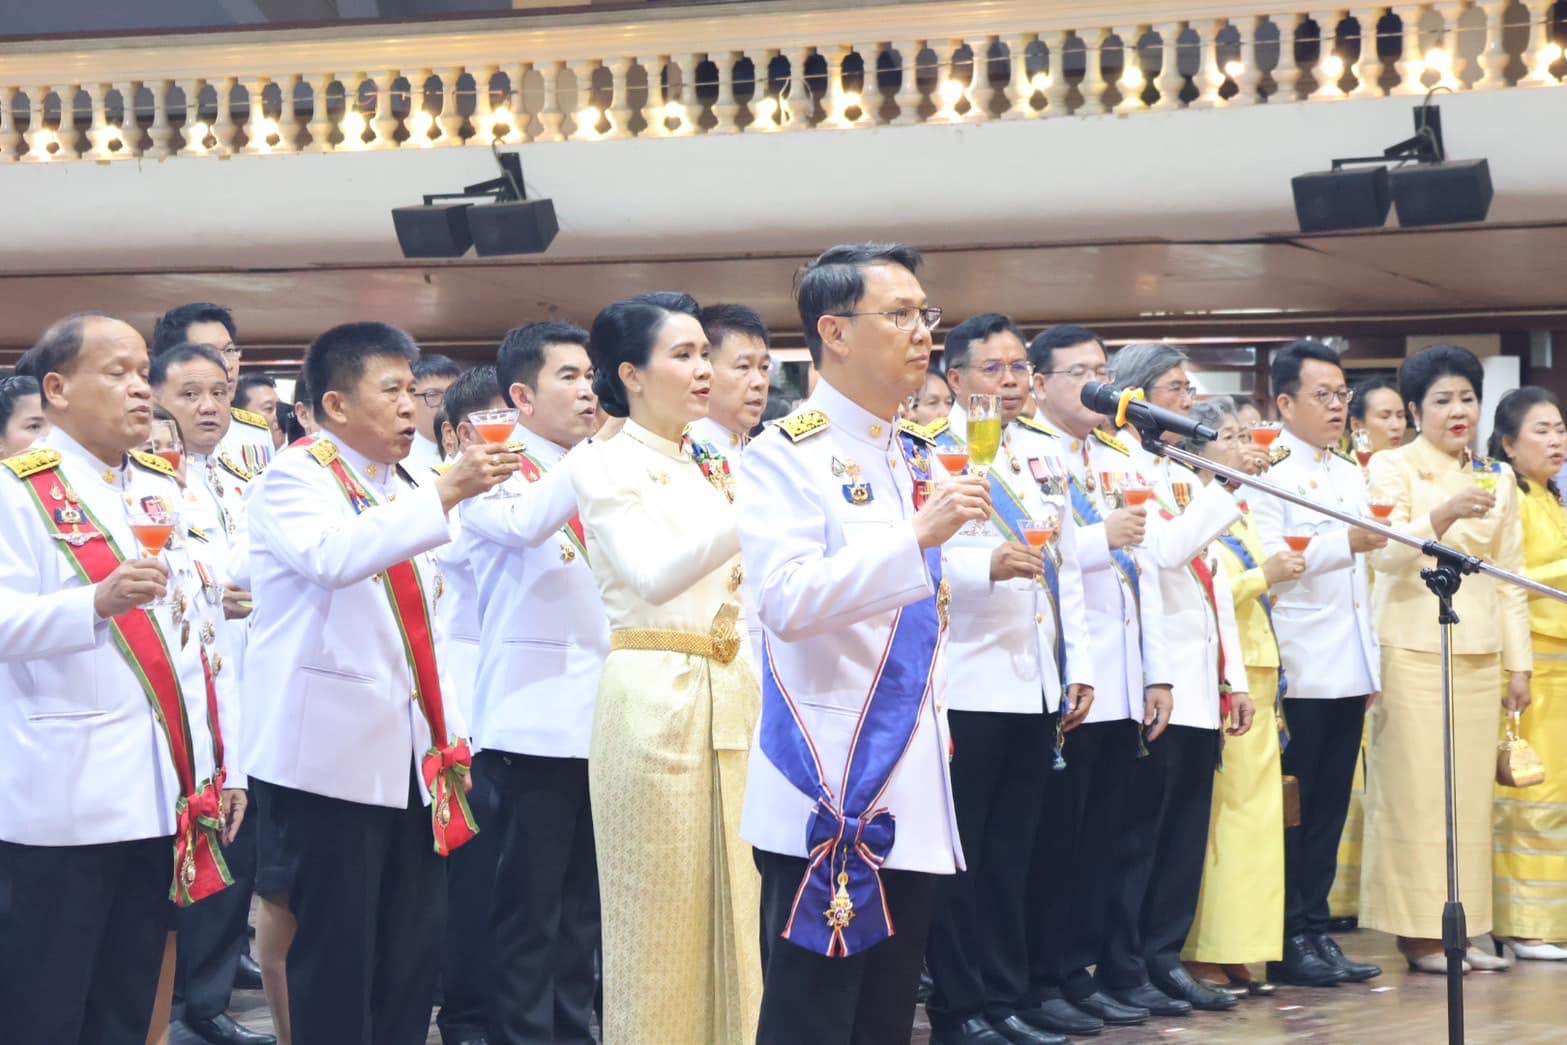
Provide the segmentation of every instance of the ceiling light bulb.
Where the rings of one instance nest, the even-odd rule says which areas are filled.
[[[1564,52],[1563,48],[1559,43],[1552,42],[1545,47],[1542,52],[1542,58],[1547,65],[1553,64],[1562,59]]]
[[[1223,70],[1225,74],[1229,79],[1238,81],[1245,71],[1245,67],[1241,61],[1232,59],[1224,65]]]
[[[361,143],[367,126],[364,116],[357,111],[351,110],[344,115],[341,121],[341,128],[345,143]]]
[[[845,111],[851,108],[863,108],[863,101],[860,93],[851,91],[845,93],[842,97],[842,107]]]
[[[757,103],[756,110],[758,119],[772,119],[778,110],[778,103],[773,97],[764,97]]]
[[[1444,75],[1452,69],[1452,58],[1443,48],[1431,48],[1425,56],[1425,66]]]
[[[664,114],[666,119],[675,119],[685,123],[686,114],[685,107],[679,101],[671,100],[664,107]]]
[[[1038,72],[1032,77],[1030,83],[1035,93],[1046,93],[1052,84],[1052,79],[1049,74],[1042,72]]]
[[[421,136],[427,136],[434,126],[434,116],[426,110],[420,110],[412,115],[410,122],[410,129],[413,134]]]
[[[189,126],[187,140],[189,145],[204,147],[206,140],[210,134],[210,127],[203,121],[197,121]]]
[[[1131,90],[1139,90],[1145,86],[1146,81],[1142,70],[1136,66],[1128,66],[1123,72],[1120,82],[1123,86]]]
[[[955,107],[965,94],[965,87],[961,82],[954,80],[947,80],[941,85],[940,94],[948,108]]]
[[[1331,80],[1338,80],[1344,75],[1345,67],[1343,59],[1337,55],[1330,55],[1322,61],[1322,68],[1325,75]]]

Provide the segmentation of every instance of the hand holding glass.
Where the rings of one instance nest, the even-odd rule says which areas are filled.
[[[500,408],[475,411],[468,415],[468,421],[484,442],[491,445],[504,445],[510,437],[517,423],[518,411],[512,408]],[[503,499],[518,496],[505,489],[506,483],[501,483],[482,496],[489,499]]]
[[[147,558],[160,559],[175,529],[175,517],[170,513],[159,510],[132,508],[126,513],[129,526]],[[150,606],[166,607],[172,604],[167,593],[146,604]]]

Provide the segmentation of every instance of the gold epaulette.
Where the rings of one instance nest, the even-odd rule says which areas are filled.
[[[252,481],[253,476],[250,472],[234,462],[226,452],[218,455],[219,464],[236,477],[246,482]]]
[[[1058,433],[1032,417],[1024,415],[1020,415],[1015,421],[1024,427],[1048,436],[1057,437]]]
[[[148,470],[155,471],[170,477],[176,477],[177,473],[173,465],[163,458],[156,455],[138,450],[133,450],[128,453],[131,460]]]
[[[338,447],[329,439],[318,439],[306,451],[324,467],[330,466],[339,456]]]
[[[20,479],[26,479],[33,475],[59,467],[63,456],[57,451],[50,449],[34,449],[4,459],[2,463]]]
[[[265,417],[257,413],[231,406],[231,415],[235,420],[248,425],[270,431],[270,425]]]
[[[934,443],[937,438],[951,428],[949,418],[942,417],[930,424],[922,426],[907,419],[902,420],[899,424],[900,430],[906,431],[927,442]]]
[[[210,539],[204,530],[194,526],[190,526],[187,531],[189,536],[203,543],[209,543]]]
[[[1273,448],[1269,456],[1270,466],[1279,464],[1290,457],[1291,451],[1289,447],[1282,446],[1278,446]]]
[[[449,463],[440,463],[431,466],[431,471],[438,476],[444,475],[454,466]]]
[[[797,443],[830,427],[830,421],[826,414],[815,408],[784,417],[777,422],[777,426],[792,442]]]
[[[522,454],[526,449],[526,444],[521,441],[512,441],[505,444],[505,451],[514,454]]]
[[[1127,456],[1131,456],[1131,451],[1115,436],[1107,434],[1100,429],[1093,429],[1092,435],[1101,443]]]

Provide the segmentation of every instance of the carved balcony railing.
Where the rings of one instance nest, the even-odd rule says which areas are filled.
[[[1473,92],[1556,86],[1566,77],[1567,4],[1549,0],[1470,0],[1342,6],[1288,2],[956,0],[805,8],[793,2],[650,9],[628,22],[626,12],[512,17],[478,22],[359,26],[0,44],[0,162],[98,161],[418,149],[510,143],[792,132],[1095,116],[1421,95],[1435,88]]]

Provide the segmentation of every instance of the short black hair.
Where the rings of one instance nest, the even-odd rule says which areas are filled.
[[[13,368],[12,376],[19,377],[30,377],[39,381],[43,375],[37,371],[40,359],[40,353],[33,347],[23,352]]]
[[[802,268],[796,278],[795,293],[805,341],[814,365],[821,366],[823,345],[818,330],[819,319],[826,314],[853,311],[865,293],[864,268],[880,264],[898,265],[915,274],[924,260],[916,248],[903,244],[853,243],[833,246]]]
[[[240,377],[236,383],[234,395],[234,405],[247,409],[247,397],[250,390],[259,387],[272,389],[275,393],[277,387],[276,382],[272,377],[264,374],[245,374]]]
[[[29,364],[25,371],[21,362],[17,365],[16,373],[34,377],[41,385],[44,377],[50,373],[68,374],[73,370],[82,348],[85,330],[90,321],[113,319],[104,313],[84,312],[67,316],[50,325],[22,358]]]
[[[416,381],[422,381],[428,378],[437,377],[457,379],[463,372],[461,366],[447,355],[433,354],[422,355],[410,364]]]
[[[1052,368],[1054,352],[1088,342],[1094,342],[1104,351],[1108,361],[1108,352],[1101,336],[1088,328],[1071,324],[1059,324],[1048,328],[1035,337],[1028,347],[1028,356],[1031,367],[1038,373],[1048,372]]]
[[[534,322],[514,329],[506,334],[499,349],[496,366],[490,369],[495,373],[501,395],[508,407],[516,407],[509,390],[513,384],[520,383],[537,390],[539,374],[544,364],[548,345],[565,343],[586,346],[589,340],[589,332],[574,324],[556,321]]]
[[[223,373],[226,382],[227,371],[220,355],[209,346],[187,342],[182,342],[167,347],[152,359],[149,372],[149,384],[155,388],[161,387],[166,383],[169,369],[173,366],[199,359],[214,363]]]
[[[312,401],[309,392],[309,385],[305,369],[301,367],[295,379],[293,398],[295,405],[302,402],[308,404]]]
[[[317,337],[308,348],[304,362],[304,370],[310,391],[312,411],[319,424],[325,415],[323,400],[328,391],[347,392],[363,375],[367,360],[377,357],[401,357],[411,365],[419,359],[419,351],[412,337],[401,329],[379,322],[357,322],[334,327]]]
[[[659,332],[670,314],[685,314],[700,320],[700,307],[692,296],[680,292],[652,292],[611,304],[599,313],[592,325],[588,347],[594,370],[593,388],[605,413],[613,417],[629,417],[629,401],[618,369],[623,362],[638,368],[646,367]]]
[[[155,323],[150,353],[155,357],[178,344],[188,343],[187,332],[191,325],[202,322],[219,322],[226,330],[231,340],[237,339],[237,329],[230,308],[211,303],[191,303],[175,307],[162,315]]]
[[[1358,382],[1353,387],[1353,395],[1349,405],[1349,416],[1364,423],[1370,395],[1379,390],[1391,391],[1402,400],[1397,387],[1392,381],[1384,377],[1373,377]]]
[[[7,427],[16,411],[19,400],[26,396],[35,395],[41,396],[41,387],[36,379],[28,375],[13,375],[0,379],[0,434]]]
[[[455,427],[473,412],[486,409],[502,394],[498,390],[496,366],[484,365],[463,372],[446,390],[436,422],[436,444],[441,444],[440,431],[442,419]]]
[[[1289,343],[1273,355],[1270,365],[1271,390],[1276,395],[1298,396],[1300,389],[1300,375],[1305,360],[1314,360],[1326,363],[1343,370],[1339,354],[1320,342],[1306,339],[1299,339]]]
[[[766,346],[770,341],[770,333],[760,314],[749,306],[732,303],[720,303],[704,307],[698,317],[711,345],[715,348],[730,334],[759,338]]]
[[[1483,367],[1477,357],[1467,349],[1449,344],[1440,344],[1430,346],[1407,358],[1399,368],[1398,377],[1400,394],[1409,406],[1419,408],[1431,386],[1443,377],[1454,376],[1466,379],[1471,385],[1477,400],[1483,397]]]
[[[967,366],[974,343],[982,342],[992,336],[1005,332],[1013,334],[1022,345],[1027,346],[1027,340],[1022,331],[1012,319],[999,313],[988,313],[968,319],[954,327],[945,337],[942,348],[942,362],[946,371]]]
[[[1536,406],[1543,404],[1554,406],[1560,411],[1560,402],[1552,392],[1538,386],[1526,385],[1512,390],[1505,394],[1496,406],[1493,429],[1488,444],[1489,455],[1512,466],[1520,489],[1527,494],[1529,487],[1527,478],[1517,471],[1516,466],[1505,448],[1504,439],[1518,439],[1525,416]],[[1546,483],[1553,496],[1561,497],[1552,477]],[[5,420],[0,416],[0,428]]]

